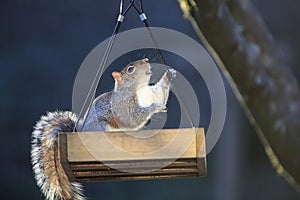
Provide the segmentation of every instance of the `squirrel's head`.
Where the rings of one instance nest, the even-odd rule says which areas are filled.
[[[115,90],[119,87],[132,87],[130,88],[142,87],[148,85],[149,83],[152,72],[151,71],[151,67],[149,63],[149,58],[145,58],[140,60],[129,63],[121,72],[113,72],[112,75],[114,77],[115,81]]]

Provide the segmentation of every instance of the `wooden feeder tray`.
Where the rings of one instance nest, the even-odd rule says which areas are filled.
[[[203,128],[188,128],[184,129],[143,130],[136,132],[87,132],[65,133],[60,133],[58,143],[60,163],[71,181],[82,182],[113,180],[134,180],[164,178],[189,177],[197,177],[206,175],[206,163],[205,140],[204,132]]]

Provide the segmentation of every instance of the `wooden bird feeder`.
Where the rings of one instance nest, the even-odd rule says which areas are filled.
[[[113,180],[132,180],[181,177],[197,177],[206,175],[206,164],[205,141],[204,132],[203,128],[188,128],[186,129],[166,129],[158,130],[153,136],[153,130],[144,130],[136,132],[87,132],[65,133],[60,133],[58,142],[59,152],[59,158],[63,168],[71,181],[82,182]]]

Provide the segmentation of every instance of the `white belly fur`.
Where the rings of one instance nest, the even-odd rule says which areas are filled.
[[[149,86],[144,86],[146,87],[139,88],[137,91],[137,97],[139,106],[143,107],[147,107],[151,105],[151,104],[155,102],[153,96],[153,91],[151,87]]]
[[[168,103],[166,102],[168,98],[169,92],[169,87],[159,85],[155,85],[153,86],[146,86],[141,88],[137,90],[137,97],[139,106],[144,107],[150,106],[153,103],[160,103],[164,104]]]

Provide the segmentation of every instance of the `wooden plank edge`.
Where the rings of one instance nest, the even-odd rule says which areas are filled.
[[[75,176],[74,178],[73,172],[70,167],[70,165],[68,161],[67,146],[67,134],[58,134],[58,150],[59,148],[58,154],[60,162],[61,165],[64,171],[69,179],[70,182],[74,182],[75,180]]]
[[[166,174],[154,175],[156,174],[147,175],[143,174],[134,176],[130,174],[131,175],[127,175],[115,177],[110,176],[102,177],[104,176],[94,177],[90,177],[76,178],[75,180],[78,182],[90,182],[109,181],[129,181],[146,180],[165,179],[172,179],[177,178],[175,179],[191,178],[195,178],[199,177],[198,173],[182,173],[180,174]]]

